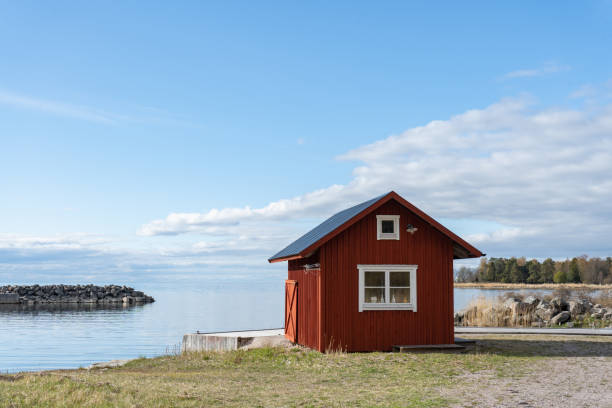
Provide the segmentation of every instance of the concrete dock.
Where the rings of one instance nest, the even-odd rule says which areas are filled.
[[[289,346],[293,344],[284,337],[284,329],[273,329],[208,333],[196,333],[184,335],[181,348],[181,352],[213,351],[224,351],[274,346]]]
[[[279,346],[292,346],[291,342],[284,337],[284,329],[275,329],[203,333],[184,334],[181,352],[213,351],[228,351],[232,350]],[[455,334],[538,334],[561,335],[597,335],[612,336],[612,329],[560,328],[530,328],[466,327],[455,327]],[[474,343],[470,340],[456,338],[455,345],[421,346],[400,346],[406,351],[418,348],[428,349],[449,346],[459,349],[467,343]]]

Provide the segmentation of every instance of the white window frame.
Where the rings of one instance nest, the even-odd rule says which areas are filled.
[[[400,238],[399,228],[400,222],[399,224],[400,215],[377,215],[377,240],[399,240]],[[394,221],[394,233],[382,233],[382,221]]]
[[[370,310],[409,310],[415,312],[417,311],[417,287],[416,285],[418,265],[364,265],[357,265],[359,278],[359,312]],[[380,272],[385,272],[385,297],[386,303],[366,303],[364,298],[365,286],[365,271]],[[389,272],[398,272],[405,271],[410,272],[410,297],[411,303],[390,303],[390,285]]]

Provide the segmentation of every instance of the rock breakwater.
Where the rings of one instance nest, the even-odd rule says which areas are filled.
[[[590,299],[576,299],[568,300],[561,297],[555,297],[549,300],[531,296],[525,298],[511,297],[503,301],[489,301],[482,299],[472,303],[465,309],[454,314],[455,326],[524,327],[558,327],[562,325],[566,327],[612,327],[612,307],[606,307],[599,304],[594,304]]]
[[[132,305],[150,303],[155,302],[154,298],[132,288],[127,286],[109,285],[104,286],[88,285],[70,285],[59,284],[55,285],[32,285],[22,286],[16,285],[0,286],[0,296],[5,293],[4,299],[14,299],[11,303],[32,305],[43,304],[90,304],[113,305]]]

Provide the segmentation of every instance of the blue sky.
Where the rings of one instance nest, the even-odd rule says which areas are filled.
[[[183,274],[222,270],[275,270],[264,259],[335,211],[393,189],[493,256],[570,257],[582,254],[610,256],[611,156],[612,1],[579,2],[432,3],[310,2],[211,2],[149,3],[47,2],[2,2],[0,33],[0,280],[21,274],[38,278],[41,272],[92,271],[77,278],[101,280],[105,271],[128,275],[136,271]]]

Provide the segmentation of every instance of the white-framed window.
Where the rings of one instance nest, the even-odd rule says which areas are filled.
[[[400,240],[399,227],[399,223],[400,215],[377,215],[377,240]]]
[[[357,265],[359,276],[359,312],[366,310],[406,310],[417,311],[416,283],[417,265]]]

